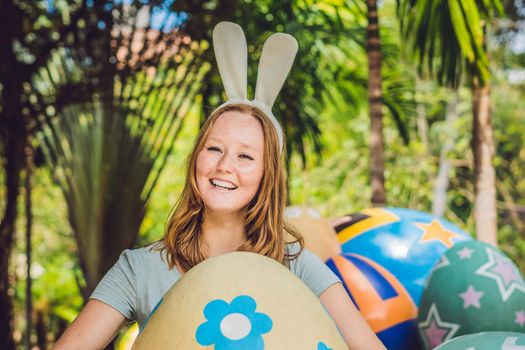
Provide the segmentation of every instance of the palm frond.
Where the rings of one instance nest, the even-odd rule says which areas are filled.
[[[92,289],[123,249],[131,247],[137,237],[151,195],[200,86],[199,82],[209,68],[198,60],[203,48],[177,29],[167,28],[167,24],[157,24],[160,29],[153,29],[151,21],[145,28],[132,21],[137,11],[125,12],[122,8],[115,19],[125,23],[113,28],[110,52],[107,64],[113,64],[113,69],[101,68],[88,53],[99,53],[92,45],[98,41],[80,43],[75,47],[57,50],[52,54],[47,66],[34,77],[36,92],[41,99],[53,102],[55,112],[44,116],[45,122],[40,136],[47,159],[68,205],[69,220],[77,241],[88,289]],[[109,78],[100,75],[107,71],[115,73]]]
[[[440,84],[453,87],[458,87],[465,72],[483,82],[488,81],[490,75],[488,59],[486,55],[483,27],[484,19],[496,13],[503,13],[503,8],[500,0],[484,0],[480,2],[475,0],[452,0],[442,1],[420,0],[397,0],[397,12],[400,17],[401,31],[403,36],[414,55],[420,74],[423,75],[427,72],[436,77]]]

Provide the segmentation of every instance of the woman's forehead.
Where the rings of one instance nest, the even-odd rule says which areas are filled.
[[[214,122],[208,135],[208,140],[213,140],[220,141],[226,139],[231,139],[244,144],[253,146],[259,143],[262,145],[264,141],[264,135],[262,126],[259,120],[255,117],[249,114],[237,111],[227,111],[219,116]]]

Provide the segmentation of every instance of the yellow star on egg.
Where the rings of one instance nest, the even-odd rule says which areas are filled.
[[[449,248],[453,245],[452,238],[459,237],[459,234],[453,232],[445,229],[440,223],[439,221],[434,219],[430,224],[418,223],[414,224],[424,230],[424,232],[420,242],[425,242],[433,240],[437,240]]]

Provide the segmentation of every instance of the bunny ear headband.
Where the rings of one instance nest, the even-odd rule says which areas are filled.
[[[219,71],[228,100],[216,109],[233,104],[246,104],[258,108],[265,114],[275,127],[279,142],[279,150],[283,150],[283,130],[272,112],[272,107],[278,94],[281,89],[293,63],[298,47],[297,41],[293,36],[283,33],[274,33],[265,41],[259,63],[255,95],[253,100],[247,100],[247,45],[244,33],[240,26],[231,22],[219,22],[213,30],[213,44]]]

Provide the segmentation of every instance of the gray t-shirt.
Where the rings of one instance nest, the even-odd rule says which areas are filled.
[[[107,272],[94,291],[90,298],[104,302],[118,311],[129,320],[136,320],[141,328],[144,322],[155,306],[167,291],[182,276],[175,268],[170,270],[166,260],[161,257],[161,253],[150,246],[142,248],[124,251],[115,265]],[[311,289],[313,293],[319,296],[330,286],[340,281],[336,275],[316,256],[305,249],[299,256],[290,262],[290,270],[297,276]],[[292,254],[298,251],[298,245],[290,245],[289,249]]]

